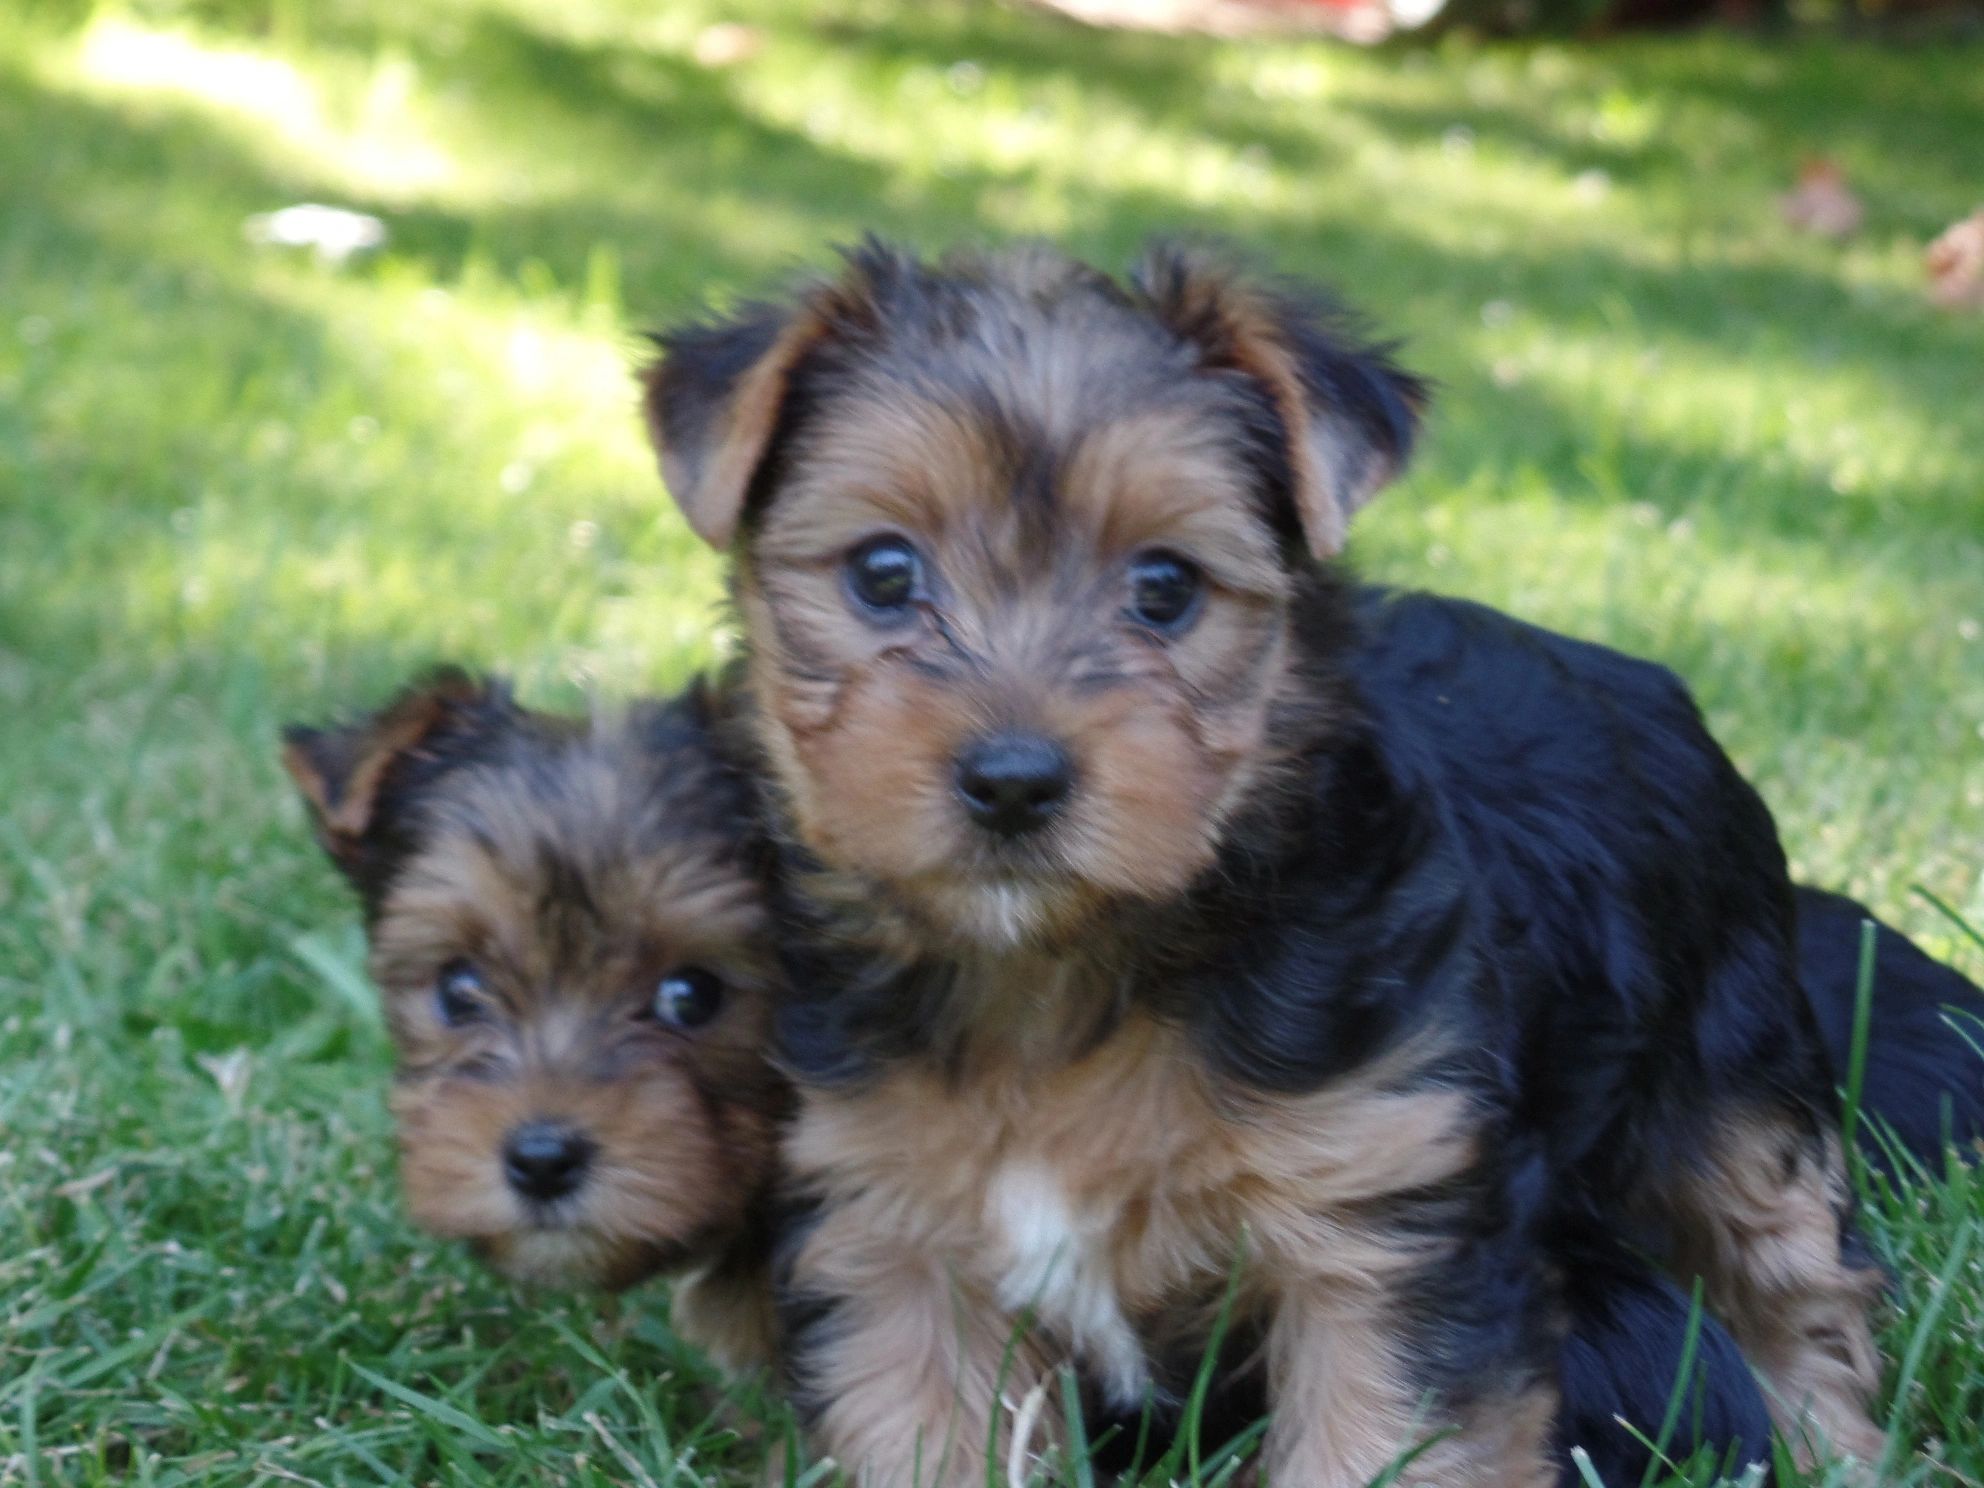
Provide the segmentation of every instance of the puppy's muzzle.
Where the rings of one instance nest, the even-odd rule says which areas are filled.
[[[1074,785],[1073,765],[1065,749],[1052,739],[1038,733],[1009,731],[981,737],[967,745],[956,758],[956,791],[975,824],[1000,837],[1015,838],[1037,830],[1053,819],[1065,806]]]
[[[574,1192],[584,1180],[594,1154],[594,1145],[584,1134],[555,1122],[534,1119],[519,1125],[506,1138],[502,1154],[504,1174],[510,1185],[520,1196],[536,1202],[551,1203]]]

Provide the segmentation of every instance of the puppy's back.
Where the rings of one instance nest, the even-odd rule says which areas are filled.
[[[1769,810],[1709,734],[1687,688],[1667,669],[1588,643],[1570,640],[1469,602],[1368,589],[1358,597],[1364,636],[1352,659],[1358,683],[1398,770],[1435,796],[1463,843],[1506,965],[1521,968],[1512,991],[1525,1035],[1517,1059],[1527,1116],[1559,1160],[1624,1193],[1647,1166],[1668,1171],[1691,1160],[1688,1114],[1731,1099],[1767,1110],[1782,1090],[1796,1090],[1815,1108],[1831,1084],[1810,1015],[1791,987],[1791,909],[1784,857]],[[1632,1117],[1656,1085],[1660,1122]],[[1661,1029],[1691,1028],[1686,1061]]]
[[[1974,1160],[1984,1130],[1984,992],[1953,969],[1934,960],[1903,935],[1878,920],[1867,907],[1841,895],[1801,886],[1797,892],[1797,942],[1800,977],[1814,1010],[1837,1082],[1846,1085],[1851,1059],[1862,925],[1871,920],[1876,927],[1874,976],[1861,1109],[1875,1119],[1859,1144],[1870,1160],[1891,1172],[1895,1165],[1879,1129],[1885,1126],[1903,1151],[1934,1173],[1941,1173],[1946,1139]]]

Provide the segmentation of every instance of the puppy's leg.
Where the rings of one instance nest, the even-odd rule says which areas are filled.
[[[1491,1396],[1457,1413],[1447,1411],[1415,1381],[1416,1372],[1406,1354],[1403,1300],[1360,1287],[1314,1283],[1282,1290],[1270,1329],[1269,1364],[1274,1409],[1263,1454],[1267,1483],[1298,1488],[1361,1488],[1404,1453],[1438,1436],[1405,1467],[1400,1482],[1451,1488],[1550,1488],[1558,1479],[1553,1460],[1554,1387],[1542,1380],[1507,1391],[1490,1384]]]
[[[1603,1484],[1641,1484],[1657,1461],[1651,1447],[1680,1399],[1664,1451],[1676,1461],[1688,1461],[1706,1448],[1734,1475],[1751,1462],[1769,1464],[1773,1427],[1764,1393],[1749,1363],[1723,1324],[1659,1269],[1600,1226],[1564,1233],[1552,1245],[1553,1266],[1561,1275],[1569,1330],[1560,1348],[1558,1372],[1562,1397],[1557,1426],[1562,1488],[1582,1488],[1585,1479],[1568,1458],[1572,1447],[1584,1450]]]
[[[676,1282],[672,1295],[670,1321],[677,1334],[709,1355],[720,1368],[733,1375],[745,1375],[775,1365],[777,1354],[776,1325],[769,1258],[759,1250],[737,1247]]]
[[[1404,1454],[1438,1436],[1405,1469],[1401,1482],[1452,1488],[1544,1488],[1553,1483],[1555,1303],[1527,1194],[1544,1192],[1542,1184],[1515,1181],[1542,1158],[1485,1115],[1469,1084],[1436,1067],[1443,1045],[1405,1046],[1359,1075],[1294,1101],[1260,1102],[1246,1113],[1252,1172],[1278,1178],[1271,1188],[1256,1184],[1242,1209],[1249,1259],[1268,1319],[1267,1358],[1271,1419],[1262,1454],[1267,1480],[1278,1488],[1360,1488]]]
[[[1808,1465],[1820,1443],[1871,1464],[1880,1460],[1886,1437],[1869,1413],[1881,1374],[1868,1316],[1884,1284],[1878,1268],[1862,1254],[1852,1228],[1849,1187],[1838,1137],[1814,1138],[1787,1114],[1752,1112],[1722,1121],[1702,1161],[1672,1180],[1666,1199],[1675,1222],[1675,1267],[1683,1277],[1701,1275],[1708,1305],[1721,1316],[1767,1382],[1774,1418]]]
[[[1013,1412],[1048,1371],[1040,1350],[985,1293],[958,1280],[935,1260],[910,1253],[866,1254],[857,1246],[836,1244],[831,1219],[806,1242],[791,1276],[806,1318],[788,1336],[792,1370],[803,1409],[810,1401],[814,1452],[835,1459],[859,1488],[981,1488],[987,1480],[988,1445],[1003,1471]],[[1032,1450],[1052,1446],[1043,1436]]]
[[[1322,1283],[1283,1289],[1269,1331],[1269,1363],[1273,1413],[1262,1456],[1269,1483],[1311,1485],[1315,1488],[1359,1488],[1433,1427],[1419,1419],[1419,1400],[1395,1352],[1397,1339],[1389,1312],[1377,1297],[1352,1295]]]

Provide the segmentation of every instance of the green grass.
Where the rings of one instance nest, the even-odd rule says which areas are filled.
[[[635,430],[627,370],[638,327],[761,282],[872,226],[931,245],[972,234],[1042,232],[1115,263],[1149,230],[1221,230],[1345,287],[1443,386],[1426,457],[1362,522],[1356,556],[1371,575],[1465,593],[1677,665],[1778,812],[1801,875],[1861,893],[1937,951],[1984,968],[1913,884],[1984,920],[1984,321],[1936,317],[1918,294],[1919,248],[1983,191],[1984,46],[1899,51],[1813,39],[1773,48],[1724,37],[1372,56],[1326,46],[1102,36],[990,4],[752,1],[765,48],[730,71],[696,66],[692,44],[719,5],[628,0],[146,0],[126,6],[23,0],[0,18],[0,1483],[706,1483],[755,1459],[705,1371],[667,1336],[653,1290],[617,1309],[521,1298],[412,1234],[397,1214],[381,1095],[388,1057],[362,981],[353,912],[315,854],[272,754],[277,722],[368,700],[434,657],[505,666],[539,702],[668,684],[711,655],[719,574],[665,506]],[[1984,1481],[1984,1187],[1967,1176],[1874,1199],[1871,1224],[1902,1291],[1887,1337],[1905,1438],[1944,1465],[1898,1468],[1896,1482]],[[247,215],[311,198],[385,214],[390,248],[340,270],[244,242]],[[1770,198],[1809,151],[1838,155],[1867,195],[1870,227],[1845,248],[1790,236]]]

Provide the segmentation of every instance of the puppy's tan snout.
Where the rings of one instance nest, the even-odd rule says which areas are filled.
[[[1075,776],[1073,762],[1065,748],[1054,739],[1034,731],[1006,730],[978,737],[964,746],[956,756],[955,773],[957,792],[970,818],[979,826],[998,837],[1015,838],[1040,829],[1061,812],[1074,790]]]
[[[575,1192],[584,1181],[596,1151],[596,1144],[583,1132],[565,1123],[535,1118],[518,1125],[506,1136],[502,1151],[503,1170],[508,1183],[522,1198],[548,1204]]]

